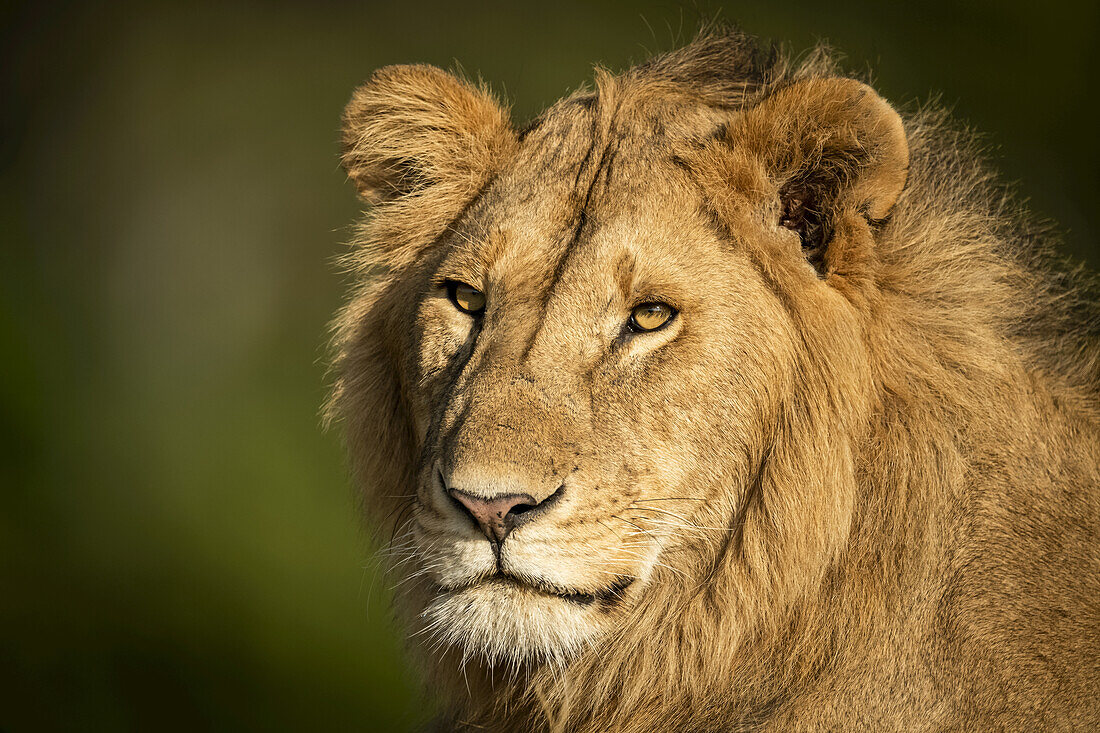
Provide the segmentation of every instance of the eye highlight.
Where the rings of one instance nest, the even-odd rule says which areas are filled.
[[[449,280],[444,283],[450,300],[459,311],[475,316],[481,315],[484,311],[486,303],[486,295],[472,286],[458,281]]]
[[[667,304],[658,302],[649,302],[637,306],[632,310],[628,325],[631,330],[637,333],[655,331],[665,326],[673,319],[677,312],[673,307]]]

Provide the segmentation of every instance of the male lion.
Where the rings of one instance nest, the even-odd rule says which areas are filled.
[[[480,730],[687,731],[1097,729],[1100,725],[1100,431],[1094,297],[1079,277],[1047,274],[1046,236],[976,161],[970,142],[933,109],[902,116],[865,83],[840,75],[823,52],[796,66],[777,55],[764,60],[744,34],[721,30],[615,77],[598,71],[594,91],[577,91],[518,132],[490,93],[430,66],[386,66],[356,92],[345,113],[343,165],[372,209],[350,259],[360,284],[338,318],[332,415],[341,421],[371,519],[391,546],[399,616],[408,627],[411,649],[445,707],[443,727]]]

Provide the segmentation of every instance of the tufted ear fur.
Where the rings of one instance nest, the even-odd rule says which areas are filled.
[[[729,129],[730,143],[753,156],[763,168],[764,176],[778,197],[779,209],[770,212],[776,223],[798,233],[806,257],[823,276],[836,264],[829,251],[835,235],[846,217],[857,216],[869,222],[885,219],[898,199],[907,179],[909,151],[903,124],[897,112],[865,83],[843,78],[820,78],[798,81],[779,89],[745,112]]]
[[[356,90],[343,115],[343,165],[363,198],[371,202],[392,200],[440,183],[462,192],[481,185],[494,163],[513,143],[515,137],[507,112],[487,90],[475,87],[439,69],[425,65],[386,66],[375,72],[369,82]]]
[[[356,90],[344,112],[342,163],[364,201],[375,205],[374,214],[363,222],[356,238],[357,249],[345,260],[353,269],[368,271],[378,265],[395,271],[420,260],[425,249],[455,220],[514,152],[518,141],[507,112],[489,92],[429,65],[388,66],[376,71],[368,83]]]

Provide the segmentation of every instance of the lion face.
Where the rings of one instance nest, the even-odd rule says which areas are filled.
[[[707,534],[706,527],[727,527],[732,506],[745,483],[774,386],[789,380],[792,330],[780,304],[744,253],[730,247],[704,215],[700,190],[672,164],[670,145],[646,128],[616,130],[615,150],[598,166],[592,164],[591,114],[579,107],[560,111],[528,136],[513,162],[439,245],[438,259],[425,269],[416,310],[413,356],[407,378],[422,452],[412,534],[423,569],[437,591],[424,612],[430,625],[449,639],[490,657],[563,654],[613,626],[620,612],[633,603],[656,572],[671,571],[658,559]],[[481,293],[473,311],[455,288]]]
[[[769,125],[778,112],[736,112],[676,93],[662,98],[603,79],[599,96],[581,94],[557,104],[521,137],[513,132],[491,100],[439,71],[402,67],[382,71],[348,106],[345,163],[366,197],[378,201],[374,253],[392,272],[351,302],[341,321],[341,381],[333,398],[345,418],[358,471],[397,545],[411,635],[495,664],[539,660],[561,661],[613,634],[663,581],[693,588],[731,547],[763,556],[779,533],[792,532],[808,553],[826,553],[845,528],[845,496],[766,497],[781,512],[762,519],[750,515],[751,496],[770,492],[761,457],[782,451],[792,395],[820,376],[805,370],[807,341],[846,362],[858,361],[858,318],[829,273],[846,262],[837,252],[806,254],[822,219],[803,225],[807,213],[835,210],[826,227],[856,242],[868,223],[850,212],[883,214],[901,187],[860,171],[827,170],[829,185],[819,185],[803,160],[838,147],[838,160],[866,164],[852,149],[876,151],[866,138],[816,133],[810,152],[775,155],[774,139],[790,140],[794,119],[818,119],[828,130],[863,113],[863,85],[807,89],[773,103],[785,111],[784,124]],[[847,448],[825,430],[816,460],[846,471]],[[808,336],[805,321],[823,307],[832,316]],[[846,405],[859,403],[859,380],[847,379]],[[887,139],[893,133],[873,114],[869,129]],[[785,507],[800,515],[803,526],[781,514]],[[827,398],[836,386],[813,385]]]

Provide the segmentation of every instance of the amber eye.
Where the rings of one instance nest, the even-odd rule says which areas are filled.
[[[461,311],[473,315],[479,315],[485,310],[486,298],[484,293],[467,284],[456,281],[448,280],[446,284],[449,300]]]
[[[643,332],[654,331],[666,325],[676,314],[676,309],[664,303],[651,302],[642,304],[634,308],[630,316],[629,327],[636,332]]]

